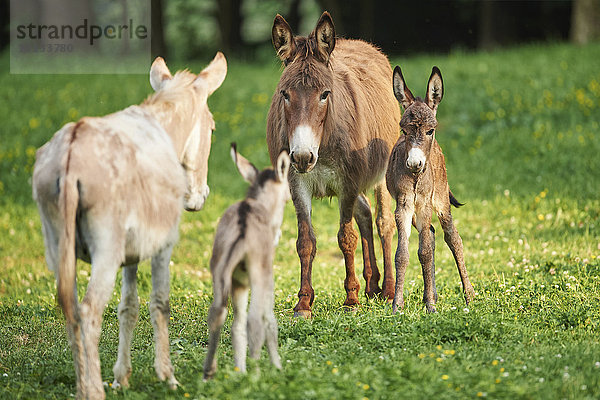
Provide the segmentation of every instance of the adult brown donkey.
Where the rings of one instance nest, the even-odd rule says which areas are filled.
[[[451,204],[457,207],[461,205],[454,197],[449,188],[444,156],[440,147],[435,138],[435,132],[437,125],[436,112],[443,95],[443,82],[440,70],[434,66],[428,83],[425,101],[420,98],[414,98],[411,91],[407,88],[400,68],[395,67],[393,81],[394,95],[405,110],[400,123],[400,127],[404,133],[393,148],[386,176],[387,186],[397,204],[395,215],[398,232],[398,245],[396,255],[396,283],[393,312],[404,306],[403,292],[405,273],[409,261],[408,242],[412,223],[419,231],[419,246],[418,255],[422,268],[424,284],[424,294],[423,299],[428,312],[435,312],[436,293],[434,260],[435,242],[435,230],[431,224],[432,210],[436,212],[444,233],[445,241],[453,253],[463,285],[464,295],[467,306],[474,296],[474,291],[468,277],[464,261],[462,240],[453,223],[451,212]]]
[[[354,256],[358,240],[352,219],[356,219],[361,235],[366,286],[365,293],[369,298],[381,292],[378,281],[380,277],[374,252],[372,216],[369,202],[364,192],[374,186],[377,205],[377,225],[383,248],[384,263],[383,298],[392,299],[394,292],[394,279],[391,260],[391,246],[393,231],[392,215],[389,207],[390,197],[383,182],[390,151],[398,136],[397,130],[400,114],[391,89],[392,71],[387,58],[372,45],[360,40],[336,39],[334,26],[330,14],[324,11],[314,30],[308,37],[294,37],[290,27],[283,17],[277,14],[272,30],[272,40],[278,55],[285,66],[271,103],[267,124],[267,142],[273,166],[282,150],[289,150],[292,167],[289,174],[290,188],[298,222],[297,249],[301,266],[301,286],[298,294],[299,300],[294,309],[296,316],[310,317],[314,294],[311,281],[312,264],[316,251],[316,240],[311,222],[311,198],[338,196],[340,219],[338,242],[345,259],[346,277],[344,284],[347,295],[344,305],[350,307],[358,305],[360,285],[354,268]]]

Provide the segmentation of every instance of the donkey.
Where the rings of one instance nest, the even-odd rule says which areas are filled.
[[[462,240],[453,222],[450,206],[461,206],[449,189],[445,161],[441,148],[435,139],[435,131],[438,123],[436,117],[437,108],[443,97],[443,82],[440,70],[434,66],[428,82],[425,101],[414,97],[406,85],[400,68],[396,66],[393,76],[393,90],[398,101],[405,110],[400,121],[400,128],[404,134],[399,138],[392,151],[386,176],[387,188],[396,201],[397,206],[395,216],[398,233],[398,245],[395,258],[396,272],[396,284],[393,305],[393,313],[404,306],[403,292],[406,269],[409,261],[408,242],[412,223],[419,231],[419,246],[418,255],[422,268],[424,283],[424,291],[423,300],[428,312],[435,312],[435,304],[437,300],[434,259],[435,243],[435,230],[431,224],[432,210],[436,212],[444,233],[444,239],[454,256],[462,282],[465,300],[468,305],[474,296],[474,290],[469,280],[464,262]]]
[[[297,249],[301,266],[301,283],[294,316],[310,317],[314,296],[312,284],[312,264],[316,251],[316,240],[311,221],[311,198],[338,196],[340,218],[338,236],[338,243],[344,257],[346,270],[344,307],[352,308],[359,304],[360,284],[355,273],[354,258],[358,237],[353,225],[353,216],[357,223],[361,237],[364,264],[365,294],[370,298],[379,293],[385,298],[391,300],[394,294],[394,278],[392,270],[391,249],[394,228],[390,206],[391,198],[386,189],[384,179],[390,151],[398,136],[397,127],[401,116],[389,84],[393,73],[386,57],[373,46],[363,41],[336,38],[333,22],[329,13],[324,12],[309,37],[294,37],[288,23],[280,15],[276,16],[272,30],[272,41],[279,58],[283,61],[284,69],[272,100],[268,116],[266,137],[272,164],[282,149],[289,150],[291,161],[289,180],[292,199],[296,210],[298,225]],[[383,291],[379,286],[379,272],[374,251],[372,217],[370,203],[364,192],[374,186],[377,208],[377,225],[383,249],[384,270]]]
[[[217,367],[216,353],[222,327],[226,318],[228,297],[232,297],[234,316],[232,327],[232,341],[234,353],[235,366],[243,373],[246,369],[246,347],[249,341],[250,356],[256,359],[260,358],[260,351],[266,338],[266,345],[272,364],[281,369],[280,358],[277,351],[277,324],[273,310],[274,298],[273,260],[275,248],[279,239],[285,204],[290,198],[287,178],[290,161],[287,151],[282,151],[278,157],[275,170],[270,168],[259,172],[252,164],[236,151],[236,144],[232,142],[231,155],[240,173],[251,185],[245,199],[229,207],[218,224],[210,265],[213,278],[214,299],[208,314],[209,338],[208,352],[204,365],[204,380],[214,377]],[[252,291],[248,316],[246,313],[248,294],[250,287]]]
[[[86,117],[75,123],[69,123],[56,133],[52,139],[38,150],[33,176],[33,196],[38,206],[43,228],[47,263],[57,279],[58,299],[66,318],[67,331],[75,365],[78,398],[102,399],[105,395],[101,376],[98,346],[103,310],[112,293],[118,269],[123,266],[121,297],[118,312],[120,328],[118,357],[113,370],[115,377],[114,385],[127,387],[131,371],[130,351],[132,334],[139,312],[136,275],[138,261],[151,257],[153,287],[149,309],[155,334],[156,349],[155,370],[160,380],[166,380],[173,389],[177,384],[169,354],[168,323],[170,318],[169,299],[169,265],[171,253],[178,236],[178,225],[182,207],[188,210],[201,210],[209,190],[206,184],[208,159],[214,122],[206,100],[222,83],[226,75],[227,63],[222,53],[217,53],[212,62],[198,75],[183,70],[172,76],[162,57],[156,58],[150,70],[150,84],[156,92],[141,104],[103,117]],[[91,278],[82,302],[78,303],[76,277],[76,257],[91,263]]]

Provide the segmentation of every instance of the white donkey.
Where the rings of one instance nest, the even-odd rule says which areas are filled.
[[[285,203],[291,198],[287,178],[290,160],[286,151],[281,152],[278,157],[275,170],[268,168],[259,172],[252,164],[236,151],[235,144],[232,144],[231,155],[240,173],[251,185],[245,199],[229,207],[221,218],[217,228],[210,265],[213,278],[213,288],[214,298],[208,314],[209,338],[208,352],[204,365],[204,380],[211,378],[217,370],[216,350],[220,339],[221,329],[226,317],[228,297],[232,297],[234,318],[231,330],[235,365],[243,373],[246,369],[246,348],[249,341],[250,357],[258,359],[265,339],[267,348],[272,364],[281,369],[280,359],[277,350],[277,324],[273,310],[274,304],[274,284],[272,264],[276,245],[279,239]],[[252,292],[248,316],[246,310],[247,306],[249,288]]]
[[[117,271],[124,265],[121,299],[118,310],[120,329],[118,359],[113,369],[116,386],[127,386],[131,371],[130,351],[132,331],[138,318],[139,306],[136,283],[137,262],[151,257],[153,287],[149,309],[155,334],[156,349],[155,368],[159,379],[167,381],[172,388],[177,385],[169,353],[168,324],[170,316],[169,301],[169,265],[171,253],[178,236],[178,224],[182,208],[189,210],[201,210],[209,190],[206,184],[208,158],[214,121],[207,105],[207,99],[222,83],[227,73],[227,63],[222,53],[217,53],[211,64],[198,75],[183,70],[172,76],[162,57],[156,58],[150,70],[150,84],[156,92],[141,104],[103,117],[86,117],[77,122],[65,125],[51,140],[38,150],[33,176],[33,196],[37,203],[42,222],[48,267],[56,273],[58,300],[66,317],[67,331],[75,365],[78,398],[101,399],[105,397],[100,370],[98,347],[103,310],[112,294]],[[76,279],[76,257],[92,263],[91,278],[82,302],[78,303]]]

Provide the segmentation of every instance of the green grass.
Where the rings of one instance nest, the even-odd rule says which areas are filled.
[[[231,62],[227,80],[209,101],[217,123],[210,160],[210,196],[203,211],[183,216],[180,241],[173,254],[170,334],[176,374],[183,386],[173,393],[154,375],[152,333],[147,307],[151,287],[148,262],[140,267],[141,312],[133,343],[131,390],[107,391],[109,398],[232,398],[305,399],[470,398],[596,398],[600,392],[600,183],[600,142],[597,137],[600,112],[600,43],[581,47],[565,45],[529,46],[496,52],[396,59],[413,93],[422,96],[433,64],[441,67],[446,93],[439,109],[437,138],[445,152],[452,191],[466,205],[453,213],[464,242],[467,267],[478,295],[467,310],[462,299],[459,278],[450,252],[437,234],[438,314],[427,315],[421,302],[423,288],[413,231],[404,313],[394,316],[383,302],[364,302],[354,315],[342,311],[344,267],[337,245],[337,199],[314,202],[314,222],[318,240],[313,279],[316,296],[312,321],[297,320],[292,317],[299,281],[299,265],[295,251],[296,223],[292,204],[287,205],[282,238],[276,254],[276,303],[283,371],[272,370],[265,354],[244,376],[233,371],[229,316],[219,352],[219,371],[212,382],[202,383],[201,372],[207,341],[206,315],[212,296],[208,264],[216,222],[226,207],[244,195],[246,187],[228,157],[229,142],[237,140],[240,151],[258,166],[268,165],[264,119],[281,70],[276,60],[267,65],[248,65]],[[36,151],[63,123],[85,115],[102,115],[141,101],[151,90],[146,76],[8,76],[4,55],[0,88],[0,264],[0,398],[66,398],[75,392],[74,371],[64,329],[64,319],[55,301],[55,283],[45,264],[39,218],[31,197],[30,175]],[[117,308],[119,285],[105,313],[100,349],[104,380],[111,383],[118,338]],[[80,262],[81,295],[91,267]],[[204,62],[185,65],[198,72]]]

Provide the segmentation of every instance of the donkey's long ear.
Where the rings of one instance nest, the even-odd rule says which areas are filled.
[[[334,49],[336,40],[335,39],[335,28],[331,16],[326,10],[321,16],[315,28],[315,35],[320,59],[327,64],[330,55]]]
[[[247,182],[252,183],[254,182],[259,172],[256,167],[240,154],[237,151],[235,142],[231,144],[230,154],[238,170],[242,176]]]
[[[441,72],[437,66],[432,67],[432,72],[428,82],[426,98],[426,103],[433,111],[435,115],[438,105],[441,101],[443,97],[443,82]]]
[[[172,76],[163,58],[158,56],[154,61],[151,67],[150,72],[150,83],[153,89],[157,91],[161,89],[166,81],[171,80]]]
[[[396,66],[393,73],[393,89],[395,97],[405,110],[414,102],[414,97],[412,93],[408,88],[403,77],[401,69],[399,66]]]
[[[227,72],[227,62],[225,57],[222,52],[217,52],[214,58],[210,63],[198,76],[199,80],[205,84],[208,91],[208,95],[212,94],[215,90],[219,88],[223,82],[226,76]]]
[[[280,59],[287,65],[296,52],[296,45],[291,28],[285,19],[281,15],[277,14],[274,20],[272,31],[272,43]]]
[[[290,158],[287,151],[283,150],[279,155],[277,161],[276,174],[279,181],[282,182],[287,179],[289,168],[290,162]]]

